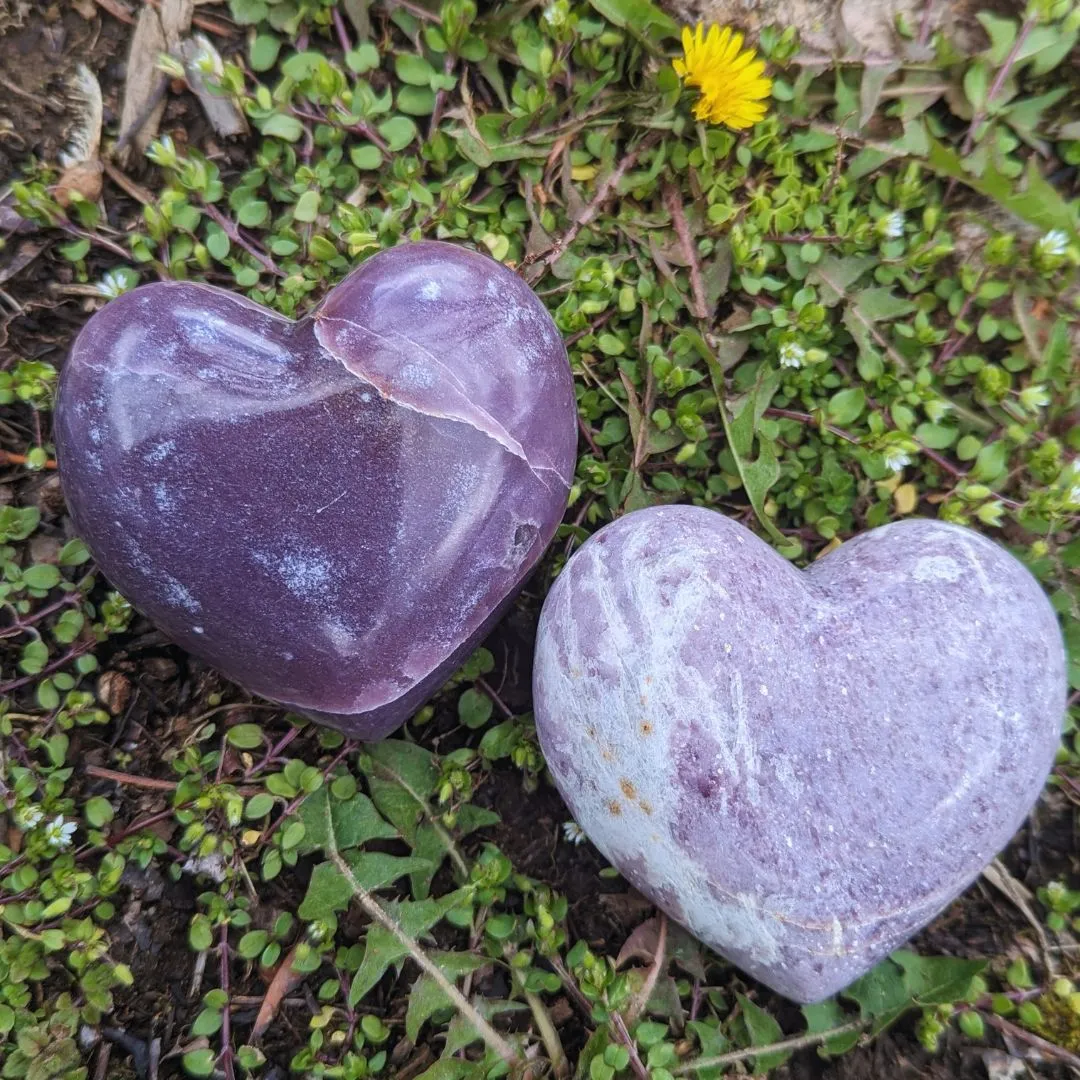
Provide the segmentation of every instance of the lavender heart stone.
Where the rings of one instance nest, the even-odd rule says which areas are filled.
[[[575,555],[555,583],[542,612],[534,676],[536,721],[543,751],[565,801],[590,838],[639,890],[748,974],[798,1002],[813,1002],[841,989],[906,940],[963,890],[1014,834],[1041,791],[1058,746],[1066,692],[1064,651],[1055,615],[1034,577],[1006,551],[973,531],[925,519],[896,523],[857,536],[800,573],[744,527],[707,509],[676,506],[633,512],[601,530]]]
[[[55,434],[62,480],[74,522],[107,577],[175,641],[247,688],[361,738],[376,739],[390,732],[440,686],[500,616],[543,551],[563,514],[575,462],[576,410],[565,346],[543,305],[517,275],[488,258],[446,243],[403,244],[371,258],[332,291],[311,316],[294,323],[230,292],[199,284],[163,283],[139,288],[109,303],[81,331],[61,377]]]

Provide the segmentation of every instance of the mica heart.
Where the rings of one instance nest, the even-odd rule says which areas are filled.
[[[498,619],[547,545],[564,511],[575,460],[576,416],[572,377],[562,339],[544,306],[518,276],[487,257],[446,243],[402,244],[372,257],[329,294],[313,314],[294,323],[234,293],[195,283],[160,283],[139,288],[107,304],[81,331],[61,376],[55,435],[62,482],[76,527],[108,579],[175,641],[252,691],[365,739],[380,738],[398,725],[441,685]]]
[[[797,1002],[818,1001],[852,982],[923,926],[969,884],[1014,834],[1038,797],[1058,748],[1066,693],[1064,649],[1056,618],[1038,583],[1011,554],[974,531],[925,519],[900,522],[861,534],[800,572],[741,525],[707,509],[675,506],[633,512],[603,529],[583,546],[557,579],[542,612],[534,672],[534,706],[540,743],[563,798],[590,839],[636,888],[747,973]]]

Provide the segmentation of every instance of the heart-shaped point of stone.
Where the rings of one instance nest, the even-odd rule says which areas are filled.
[[[708,509],[673,506],[633,512],[601,530],[570,560],[546,600],[540,624],[534,675],[534,706],[540,743],[563,797],[588,836],[635,887],[747,973],[797,1002],[815,1002],[844,987],[905,941],[968,885],[1010,839],[1039,796],[1059,744],[1066,690],[1064,649],[1055,614],[1035,579],[1005,550],[972,530],[928,520],[901,521],[860,535],[800,572],[744,527]]]
[[[365,739],[382,738],[440,686],[497,620],[547,545],[564,511],[575,460],[576,416],[572,377],[562,339],[544,306],[518,276],[489,258],[452,245],[426,242],[400,246],[373,256],[333,290],[311,316],[293,323],[238,295],[201,284],[160,282],[121,296],[95,315],[80,333],[61,376],[55,436],[63,484],[74,521],[108,579],[177,642],[251,690]]]

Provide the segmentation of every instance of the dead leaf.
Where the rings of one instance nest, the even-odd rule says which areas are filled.
[[[656,916],[647,920],[639,925],[630,935],[619,952],[616,962],[616,968],[621,968],[629,959],[637,959],[650,964],[654,961],[658,941],[660,925],[660,917]]]
[[[903,17],[916,31],[920,29],[926,2],[933,2],[928,30],[945,29],[962,52],[971,52],[982,47],[984,36],[973,16],[979,5],[970,0],[669,0],[667,7],[685,23],[702,22],[736,26],[754,38],[764,26],[795,27],[804,50],[830,57],[872,55],[879,57],[903,56],[908,59],[926,58],[926,48],[900,38],[895,29],[897,17]]]
[[[254,1044],[262,1037],[275,1017],[284,999],[305,977],[305,972],[294,970],[293,965],[300,942],[296,943],[278,967],[268,986],[249,1037],[248,1042]]]
[[[1033,928],[1041,950],[1043,962],[1052,975],[1055,971],[1055,964],[1049,941],[1042,924],[1033,912],[1031,905],[1034,896],[1019,880],[1012,876],[1000,859],[996,859],[982,871],[983,878],[997,889],[1012,902]]]
[[[143,7],[139,14],[130,47],[127,74],[120,120],[119,159],[125,165],[130,158],[131,144],[141,155],[156,136],[165,105],[162,89],[164,77],[157,67],[159,56],[163,53],[178,51],[182,38],[190,28],[193,11],[193,0],[164,0],[159,11],[149,6]]]
[[[67,207],[75,195],[89,202],[96,202],[101,195],[103,178],[103,166],[99,160],[79,162],[65,169],[52,190],[57,201],[62,207]]]
[[[0,286],[14,277],[37,258],[46,245],[29,240],[25,240],[19,246],[13,258],[5,265],[0,268]]]
[[[180,43],[179,55],[183,62],[189,86],[198,98],[205,114],[217,133],[225,138],[247,135],[248,127],[245,117],[231,99],[215,91],[210,84],[219,82],[224,73],[223,62],[215,47],[205,35],[196,34]]]
[[[983,1053],[982,1058],[987,1074],[988,1080],[1025,1080],[1030,1074],[1024,1061],[999,1050],[988,1050]]]
[[[130,680],[120,672],[111,670],[105,672],[99,677],[97,685],[97,695],[99,700],[113,716],[121,715],[125,709],[130,698],[131,690]]]

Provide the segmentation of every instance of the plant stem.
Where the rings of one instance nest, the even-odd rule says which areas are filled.
[[[87,765],[84,771],[86,775],[101,779],[109,780],[120,784],[148,789],[172,792],[176,789],[178,783],[166,780],[135,775],[93,765]]]
[[[222,1051],[219,1058],[226,1080],[234,1080],[235,1074],[231,1041],[231,1026],[230,1011],[227,1000],[225,1007],[222,1011],[222,1024],[221,1031]],[[228,999],[230,982],[229,971],[228,922],[223,922],[221,926],[220,945],[220,986]]]
[[[761,1046],[751,1047],[715,1056],[697,1059],[672,1069],[672,1073],[677,1076],[690,1074],[700,1069],[722,1066],[739,1062],[763,1055],[797,1050],[818,1045],[832,1038],[862,1030],[866,1027],[864,1021],[854,1021],[817,1033],[803,1035]]]
[[[693,304],[693,314],[700,319],[707,318],[708,310],[699,262],[687,221],[681,197],[677,186],[669,183],[664,188],[664,202],[671,216],[673,225],[685,258],[688,264]]]
[[[514,1069],[522,1064],[516,1051],[480,1014],[438,967],[363,886],[357,879],[337,848],[333,822],[327,810],[328,851],[335,866],[348,882],[365,913],[375,922],[392,934],[425,973],[429,975],[455,1007],[472,1026],[492,1051]]]
[[[578,216],[563,235],[546,253],[538,252],[523,259],[520,268],[523,269],[532,263],[542,260],[546,266],[550,266],[559,260],[576,238],[580,231],[594,220],[607,200],[624,176],[640,155],[659,141],[660,133],[655,131],[649,133],[637,146],[628,152],[614,169],[600,183],[592,200]]]
[[[560,1038],[547,1009],[540,998],[534,993],[526,988],[520,971],[511,964],[510,969],[514,983],[525,999],[533,1016],[552,1065],[555,1076],[562,1078],[569,1074],[569,1064]],[[511,957],[507,956],[508,963]]]
[[[1020,52],[1038,21],[1036,15],[1029,15],[1022,25],[1006,58],[989,89],[984,105],[975,112],[961,148],[960,157],[966,156],[972,148],[977,128],[986,120],[987,111],[995,98],[1002,88]]]

